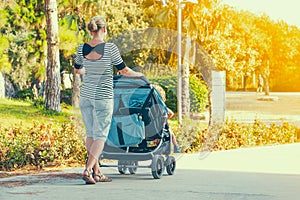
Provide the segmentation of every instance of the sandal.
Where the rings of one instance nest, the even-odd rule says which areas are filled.
[[[108,177],[103,174],[94,174],[94,180],[97,182],[111,182],[112,180],[112,178]]]
[[[91,172],[89,172],[86,168],[83,173],[83,175],[82,179],[87,182],[85,183],[87,184],[95,184],[96,182],[93,177]]]

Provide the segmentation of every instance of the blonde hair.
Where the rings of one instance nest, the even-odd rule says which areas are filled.
[[[104,18],[100,16],[94,16],[90,21],[87,26],[88,30],[92,32],[96,32],[102,28],[106,26],[106,22]]]
[[[165,102],[166,100],[166,95],[165,91],[159,84],[155,82],[155,83],[152,84],[155,89],[159,92],[161,96],[163,101]]]

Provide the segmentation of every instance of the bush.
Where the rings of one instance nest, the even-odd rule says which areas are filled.
[[[221,133],[214,133],[218,134],[214,143],[210,150],[226,150],[239,148],[246,147],[263,146],[272,145],[293,143],[299,141],[299,135],[300,129],[295,125],[290,123],[282,122],[281,126],[273,123],[269,125],[265,124],[259,120],[255,120],[253,124],[240,123],[234,120],[231,121],[227,120],[221,129]],[[211,134],[207,130],[209,129],[197,128],[196,127],[190,130],[194,133],[189,133],[189,135],[193,135],[193,140],[190,144],[189,148],[186,148],[186,152],[195,152],[200,151],[204,143],[210,142],[211,138]]]
[[[33,100],[33,106],[39,109],[44,109],[45,107],[45,99],[42,97],[40,96],[38,97]]]
[[[204,123],[200,121],[195,121],[191,119],[183,119],[182,125],[183,124],[185,125],[181,126],[180,126],[177,121],[173,120],[169,120],[168,122],[172,131],[176,138],[178,144],[181,148],[182,153],[183,152],[192,152],[199,151],[202,145],[202,140],[200,136],[206,133],[207,127],[207,123]]]
[[[32,92],[30,88],[26,88],[28,89],[19,90],[16,94],[15,98],[21,99],[24,100],[32,100],[33,98],[34,97]]]
[[[43,105],[45,101],[43,97],[41,96],[34,98],[34,96],[32,90],[29,88],[21,90],[20,90],[16,93],[15,98],[23,100],[33,101],[36,107],[41,107],[42,104]],[[60,102],[68,105],[72,105],[72,89],[66,89],[60,91],[61,95],[60,96]]]
[[[54,163],[58,165],[75,163],[78,164],[83,164],[87,157],[85,149],[83,137],[84,137],[83,130],[72,121],[61,123],[50,123],[34,122],[30,127],[25,127],[22,123],[13,125],[5,128],[0,125],[0,170],[11,170],[24,167],[29,165],[41,168],[49,163]],[[244,147],[262,146],[269,145],[293,143],[300,140],[300,129],[295,125],[285,122],[280,125],[274,124],[267,125],[256,119],[253,124],[240,123],[234,120],[227,120],[223,126],[219,135],[214,135],[209,132],[208,125],[200,121],[196,121],[189,119],[183,119],[184,126],[180,126],[175,119],[169,121],[170,126],[182,151],[187,153],[192,152],[198,152],[203,150],[203,144],[207,144],[211,141],[212,135],[216,139],[211,147],[211,151],[234,149]]]
[[[60,99],[61,103],[64,103],[68,105],[72,105],[72,89],[64,89],[66,90],[61,90],[61,95]]]
[[[196,77],[195,75],[191,75],[189,80],[190,82],[190,111],[195,112],[200,112],[204,110],[208,104],[208,91],[206,86],[204,82]],[[168,107],[175,112],[177,112],[177,79],[176,75],[171,77],[155,78],[149,80],[153,83],[156,82],[165,90],[166,96],[166,102],[165,102]]]
[[[196,77],[196,75],[191,75],[189,80],[190,82],[190,89],[191,87],[190,94],[190,100],[191,108],[190,106],[191,112],[199,112],[204,111],[209,102],[208,99],[208,90],[204,81]]]
[[[0,148],[0,170],[10,170],[23,167],[28,165],[32,165],[41,168],[50,162],[55,162],[59,165],[73,162],[78,163],[83,163],[86,157],[85,148],[82,136],[78,130],[74,123],[70,122],[61,124],[61,125],[51,123],[47,124],[36,122],[32,127],[25,127],[21,124],[17,124],[7,128],[0,127],[0,141],[1,139]]]

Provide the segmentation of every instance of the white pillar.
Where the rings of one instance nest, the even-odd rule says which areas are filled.
[[[211,99],[211,124],[212,126],[216,124],[221,124],[224,122],[225,116],[225,111],[226,103],[225,99],[226,85],[226,72],[224,71],[212,71],[212,89],[210,97]]]

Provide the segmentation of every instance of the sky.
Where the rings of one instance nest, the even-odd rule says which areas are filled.
[[[295,25],[299,27],[300,29],[300,0],[223,0],[223,3],[228,4],[239,9],[247,10],[256,14],[260,15],[264,13],[269,16],[270,16],[270,18],[276,21],[278,20],[282,20],[286,22],[287,24],[291,25]]]

